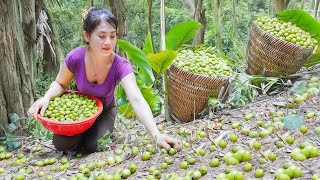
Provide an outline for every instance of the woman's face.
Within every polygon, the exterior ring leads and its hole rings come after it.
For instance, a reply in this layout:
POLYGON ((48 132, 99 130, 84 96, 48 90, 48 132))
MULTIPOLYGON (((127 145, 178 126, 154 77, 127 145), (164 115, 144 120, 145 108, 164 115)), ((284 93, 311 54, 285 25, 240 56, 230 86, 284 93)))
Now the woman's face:
POLYGON ((113 51, 116 45, 116 30, 110 23, 106 22, 102 22, 101 24, 97 26, 95 30, 89 35, 88 33, 84 32, 84 35, 87 42, 89 42, 90 49, 95 53, 98 55, 103 56, 109 56, 113 51))

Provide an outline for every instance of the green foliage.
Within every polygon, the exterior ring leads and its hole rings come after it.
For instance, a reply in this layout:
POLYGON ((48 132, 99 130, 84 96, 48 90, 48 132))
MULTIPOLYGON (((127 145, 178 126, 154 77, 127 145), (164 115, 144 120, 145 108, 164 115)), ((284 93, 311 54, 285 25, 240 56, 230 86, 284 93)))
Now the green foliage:
POLYGON ((307 82, 303 80, 304 81, 298 81, 294 83, 292 88, 290 90, 291 92, 301 95, 307 91, 307 82))
POLYGON ((286 10, 277 14, 277 17, 281 20, 288 22, 289 21, 293 23, 302 29, 310 33, 312 37, 316 39, 318 41, 318 45, 320 45, 320 22, 318 21, 308 13, 303 10, 286 10))
POLYGON ((197 32, 201 26, 201 25, 199 22, 192 21, 188 22, 180 23, 176 25, 171 29, 169 31, 166 36, 166 49, 169 50, 177 50, 184 44, 194 37, 194 36, 197 32))
POLYGON ((151 34, 148 30, 148 34, 146 39, 145 42, 144 46, 142 51, 147 55, 151 53, 153 54, 154 52, 152 41, 151 36, 151 34))
POLYGON ((177 54, 177 52, 168 50, 164 50, 166 51, 161 51, 160 53, 154 54, 149 54, 148 57, 149 62, 151 66, 156 73, 160 74, 167 70, 172 64, 174 59, 176 58, 177 54))
MULTIPOLYGON (((137 84, 144 98, 149 105, 154 115, 158 115, 160 112, 161 108, 161 104, 160 97, 156 94, 158 94, 157 90, 152 89, 152 87, 148 86, 145 85, 142 80, 137 80, 137 84)), ((119 108, 118 110, 120 114, 124 115, 125 118, 131 118, 136 117, 136 116, 131 105, 128 102, 128 101, 125 96, 125 93, 122 86, 118 86, 116 94, 117 98, 118 96, 119 98, 118 102, 119 108)))
POLYGON ((6 134, 6 136, 0 137, 0 140, 1 144, 5 146, 6 148, 6 150, 10 151, 15 150, 21 148, 22 144, 20 140, 16 137, 10 134, 6 134))
POLYGON ((301 116, 293 114, 294 115, 289 115, 284 117, 284 127, 288 129, 297 129, 301 126, 303 121, 301 116))
POLYGON ((307 61, 304 65, 304 67, 309 68, 307 67, 311 67, 315 65, 320 63, 320 51, 319 53, 313 54, 307 61))
POLYGON ((97 150, 102 151, 104 151, 108 149, 109 145, 113 144, 112 143, 111 134, 109 131, 110 130, 107 130, 102 138, 101 138, 96 142, 98 143, 97 146, 97 150))
MULTIPOLYGON (((134 63, 136 65, 142 70, 143 70, 144 73, 142 78, 144 79, 146 84, 149 85, 153 84, 154 78, 153 74, 152 69, 147 59, 147 58, 146 54, 136 47, 129 42, 127 41, 118 39, 117 42, 117 43, 121 49, 127 52, 129 57, 134 63)), ((140 73, 139 76, 141 75, 140 73)))
POLYGON ((71 50, 85 43, 82 34, 83 30, 82 25, 82 13, 86 11, 89 7, 89 1, 67 0, 59 0, 60 4, 54 3, 51 1, 46 1, 47 7, 52 14, 53 18, 53 21, 55 24, 59 34, 59 39, 64 56, 71 50))
POLYGON ((52 140, 53 135, 50 131, 43 127, 40 121, 36 120, 34 120, 31 116, 27 121, 27 127, 28 131, 34 138, 39 139, 46 141, 48 140, 52 140))
POLYGON ((50 85, 54 80, 54 77, 53 77, 49 75, 44 74, 40 76, 37 76, 36 81, 36 83, 34 89, 35 91, 34 98, 37 99, 44 96, 45 92, 47 91, 50 85))
POLYGON ((236 107, 242 106, 252 101, 258 94, 257 87, 251 84, 251 82, 252 76, 249 75, 244 73, 240 73, 236 75, 233 82, 233 89, 228 100, 228 102, 231 106, 236 107))

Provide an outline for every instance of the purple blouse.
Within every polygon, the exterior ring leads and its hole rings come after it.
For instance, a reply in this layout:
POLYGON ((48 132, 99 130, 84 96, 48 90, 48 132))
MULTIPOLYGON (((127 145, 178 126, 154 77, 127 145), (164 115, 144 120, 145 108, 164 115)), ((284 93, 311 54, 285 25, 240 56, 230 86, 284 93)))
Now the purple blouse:
POLYGON ((127 60, 120 56, 116 54, 113 61, 111 68, 105 80, 102 84, 96 84, 88 81, 86 76, 85 65, 84 58, 85 60, 85 54, 87 46, 81 46, 69 52, 65 58, 65 62, 69 70, 74 73, 77 89, 81 92, 90 95, 98 97, 103 103, 105 109, 114 99, 114 91, 117 84, 123 78, 130 73, 134 72, 132 66, 127 60))

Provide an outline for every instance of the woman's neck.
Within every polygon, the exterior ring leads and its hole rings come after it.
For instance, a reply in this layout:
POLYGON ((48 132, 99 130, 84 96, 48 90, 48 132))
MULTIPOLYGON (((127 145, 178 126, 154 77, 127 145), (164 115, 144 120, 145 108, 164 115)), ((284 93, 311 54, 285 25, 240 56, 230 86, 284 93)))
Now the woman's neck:
POLYGON ((89 57, 89 59, 92 61, 96 61, 98 63, 103 62, 101 63, 105 63, 107 64, 112 63, 112 62, 114 58, 115 54, 116 53, 112 52, 109 55, 105 56, 100 56, 95 53, 92 53, 92 48, 91 50, 89 46, 87 50, 89 57))

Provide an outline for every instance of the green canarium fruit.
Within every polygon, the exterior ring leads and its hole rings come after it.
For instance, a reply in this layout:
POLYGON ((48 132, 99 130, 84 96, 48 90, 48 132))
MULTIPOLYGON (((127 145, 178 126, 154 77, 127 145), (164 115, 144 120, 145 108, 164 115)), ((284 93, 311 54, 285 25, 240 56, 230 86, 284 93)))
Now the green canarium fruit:
POLYGON ((304 46, 308 48, 312 48, 317 44, 317 40, 316 40, 312 37, 311 37, 310 33, 303 30, 298 27, 290 22, 285 22, 276 18, 263 17, 259 17, 255 22, 259 26, 266 32, 276 37, 285 41, 287 41, 300 46, 304 46))

